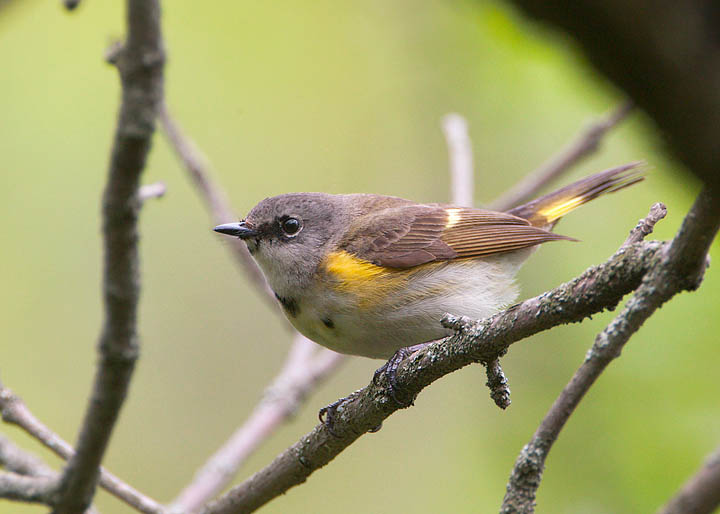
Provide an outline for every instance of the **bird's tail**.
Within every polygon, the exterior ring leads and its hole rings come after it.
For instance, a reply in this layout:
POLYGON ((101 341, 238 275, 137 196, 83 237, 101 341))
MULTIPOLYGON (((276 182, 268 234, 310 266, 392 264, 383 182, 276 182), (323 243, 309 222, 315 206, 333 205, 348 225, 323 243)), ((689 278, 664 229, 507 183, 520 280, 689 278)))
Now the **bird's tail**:
POLYGON ((542 227, 552 227, 562 217, 576 208, 604 194, 614 192, 644 180, 644 173, 639 163, 632 163, 595 174, 520 206, 510 209, 508 213, 528 220, 533 226, 542 227))

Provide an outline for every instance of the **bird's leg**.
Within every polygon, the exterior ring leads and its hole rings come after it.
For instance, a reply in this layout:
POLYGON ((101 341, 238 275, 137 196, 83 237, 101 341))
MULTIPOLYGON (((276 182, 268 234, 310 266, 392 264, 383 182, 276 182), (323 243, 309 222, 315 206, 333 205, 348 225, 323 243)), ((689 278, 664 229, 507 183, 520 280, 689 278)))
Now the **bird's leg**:
MULTIPOLYGON (((399 391, 397 384, 397 370, 400 364, 407 358, 416 352, 427 346, 432 341, 398 349, 386 363, 375 371, 373 378, 373 382, 376 386, 380 377, 385 376, 387 382, 390 395, 397 404, 404 407, 406 403, 399 400, 397 394, 399 391)), ((413 405, 411 400, 410 405, 413 405)))

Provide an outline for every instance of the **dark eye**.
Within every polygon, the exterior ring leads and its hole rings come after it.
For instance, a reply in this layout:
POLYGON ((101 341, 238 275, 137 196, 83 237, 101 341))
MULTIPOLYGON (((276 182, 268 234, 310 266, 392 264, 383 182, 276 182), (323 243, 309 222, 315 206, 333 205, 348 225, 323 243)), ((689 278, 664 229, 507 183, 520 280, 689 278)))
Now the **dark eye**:
POLYGON ((281 224, 282 230, 288 235, 293 235, 299 232, 301 226, 301 222, 295 218, 291 217, 282 221, 281 224))

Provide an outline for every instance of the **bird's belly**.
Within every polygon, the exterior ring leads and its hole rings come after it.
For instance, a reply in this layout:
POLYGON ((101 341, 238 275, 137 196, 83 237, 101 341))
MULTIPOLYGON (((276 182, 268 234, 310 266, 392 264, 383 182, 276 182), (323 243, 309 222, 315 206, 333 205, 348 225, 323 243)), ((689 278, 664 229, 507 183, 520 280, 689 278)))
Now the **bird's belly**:
POLYGON ((486 318, 515 299, 517 292, 512 278, 518 267, 509 265, 507 260, 489 259, 478 259, 439 264, 415 274, 395 288, 374 287, 371 294, 367 291, 328 287, 326 283, 310 289, 300 298, 298 311, 294 317, 288 316, 292 324, 307 337, 322 345, 338 352, 376 358, 388 358, 400 348, 438 339, 451 333, 439 323, 445 313, 468 316, 475 319, 486 318))

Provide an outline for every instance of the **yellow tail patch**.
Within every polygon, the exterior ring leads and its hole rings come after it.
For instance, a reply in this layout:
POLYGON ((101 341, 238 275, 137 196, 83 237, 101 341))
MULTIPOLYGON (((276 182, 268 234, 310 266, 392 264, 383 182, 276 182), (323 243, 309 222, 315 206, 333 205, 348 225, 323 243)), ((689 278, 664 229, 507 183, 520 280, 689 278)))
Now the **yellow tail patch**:
POLYGON ((552 223, 586 202, 588 200, 583 196, 576 196, 569 199, 562 199, 558 202, 550 205, 538 211, 538 214, 546 218, 547 223, 552 223))

